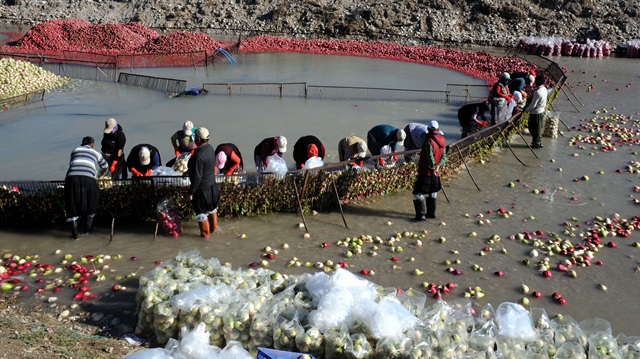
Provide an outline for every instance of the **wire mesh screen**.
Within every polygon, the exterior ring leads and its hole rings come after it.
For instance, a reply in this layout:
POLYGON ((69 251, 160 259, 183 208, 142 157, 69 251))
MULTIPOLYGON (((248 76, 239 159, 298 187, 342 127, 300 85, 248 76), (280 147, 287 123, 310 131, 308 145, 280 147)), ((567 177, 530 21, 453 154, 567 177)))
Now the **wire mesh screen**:
POLYGON ((291 83, 204 83, 203 88, 209 91, 209 94, 226 95, 241 95, 264 96, 291 97, 305 97, 307 87, 305 82, 295 82, 291 83))
POLYGON ((120 83, 148 88, 171 93, 180 93, 186 89, 186 81, 177 79, 155 77, 143 75, 139 75, 121 72, 118 78, 118 82, 120 83))
POLYGON ((446 88, 449 93, 450 102, 474 102, 487 97, 490 89, 487 85, 456 84, 447 84, 446 88))
POLYGON ((327 86, 307 86, 307 98, 338 99, 363 100, 398 101, 420 101, 443 102, 448 102, 449 91, 412 90, 406 89, 376 88, 356 87, 327 86))
POLYGON ((16 107, 22 105, 26 105, 35 102, 44 100, 45 90, 38 91, 32 92, 25 94, 11 97, 3 99, 0 99, 0 111, 3 109, 16 107))
POLYGON ((75 63, 56 63, 44 62, 41 67, 57 75, 62 76, 77 78, 94 81, 100 81, 115 82, 117 78, 117 69, 111 67, 103 68, 90 63, 83 65, 75 63))
POLYGON ((147 54, 121 54, 117 56, 118 68, 156 67, 164 67, 207 66, 207 55, 205 51, 193 51, 195 52, 171 53, 147 54))

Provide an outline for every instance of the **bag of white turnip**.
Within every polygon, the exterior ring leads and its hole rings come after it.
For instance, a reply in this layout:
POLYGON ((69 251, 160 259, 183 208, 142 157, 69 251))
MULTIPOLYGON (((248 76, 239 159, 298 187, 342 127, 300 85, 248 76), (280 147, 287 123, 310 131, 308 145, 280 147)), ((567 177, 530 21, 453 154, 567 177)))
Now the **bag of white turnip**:
POLYGON ((338 328, 331 328, 323 333, 324 339, 324 351, 325 359, 331 359, 344 358, 346 348, 349 338, 349 330, 346 325, 343 325, 338 328))
POLYGON ((526 354, 526 343, 518 338, 509 337, 497 334, 495 338, 496 344, 496 354, 498 357, 511 358, 509 357, 518 358, 524 358, 526 354))
POLYGON ((191 156, 191 152, 183 152, 178 157, 177 155, 176 160, 172 168, 175 172, 181 175, 186 172, 187 172, 188 168, 188 162, 191 156))
POLYGON ((296 345, 298 351, 303 353, 310 354, 316 358, 321 358, 323 354, 324 350, 324 340, 323 336, 321 332, 318 327, 312 326, 307 326, 304 331, 298 334, 295 339, 296 345))
POLYGON ((253 316, 262 306, 262 302, 254 295, 249 294, 249 295, 241 299, 237 302, 231 305, 223 320, 224 337, 227 343, 231 341, 238 341, 244 345, 249 344, 250 334, 250 329, 253 316))
POLYGON ((372 358, 374 353, 372 348, 365 335, 361 333, 355 333, 350 335, 347 344, 345 351, 345 358, 350 359, 361 359, 372 358))
POLYGON ((227 344, 220 352, 217 356, 212 358, 207 359, 213 359, 217 358, 224 359, 252 359, 256 357, 251 355, 248 351, 244 349, 240 342, 232 341, 227 343, 227 344))
POLYGON ((422 292, 410 288, 397 294, 396 297, 404 307, 408 309, 412 314, 417 315, 425 307, 426 299, 426 294, 422 292))
POLYGON ((159 304, 169 299, 173 292, 162 287, 160 283, 155 282, 151 282, 143 287, 139 287, 138 291, 136 295, 137 305, 136 313, 138 317, 138 322, 134 333, 139 336, 148 336, 154 334, 153 322, 154 318, 154 308, 159 304))
POLYGON ((605 359, 617 357, 619 350, 618 345, 616 340, 610 333, 606 333, 606 331, 599 331, 589 336, 588 343, 589 343, 588 350, 589 358, 600 358, 605 359))
POLYGON ((483 322, 485 323, 480 326, 477 326, 475 330, 470 333, 468 340, 468 351, 471 352, 481 353, 485 353, 489 354, 494 352, 495 342, 495 337, 498 330, 496 324, 491 320, 483 322))
POLYGON ((475 327, 481 328, 486 322, 493 321, 495 325, 495 311, 490 303, 487 303, 480 311, 475 318, 475 327))
POLYGON ((615 338, 618 344, 620 357, 625 358, 640 358, 640 337, 635 336, 629 337, 622 333, 621 333, 615 338))
POLYGON ((179 310, 170 299, 155 306, 154 311, 154 319, 153 323, 155 334, 157 344, 164 345, 171 338, 177 338, 178 332, 178 316, 179 310))
POLYGON ((537 335, 533 328, 530 316, 526 309, 517 303, 507 302, 501 303, 496 311, 496 321, 499 330, 498 333, 501 336, 514 339, 517 339, 523 342, 535 340, 537 335))
POLYGON ((585 351, 588 345, 588 339, 582 330, 580 329, 578 324, 572 317, 564 315, 564 316, 559 315, 551 321, 556 327, 554 341, 555 346, 559 348, 561 346, 566 343, 576 343, 582 346, 585 351))
POLYGON ((278 350, 295 351, 296 347, 296 341, 295 343, 296 336, 304 333, 304 330, 300 324, 297 315, 291 320, 288 319, 279 315, 276 319, 273 331, 274 348, 278 350))
POLYGON ((582 321, 578 324, 579 327, 588 338, 595 334, 603 333, 611 336, 612 332, 611 325, 609 321, 599 318, 589 318, 591 319, 586 319, 582 321))
POLYGON ((375 357, 380 359, 385 358, 403 358, 408 357, 410 353, 413 346, 411 339, 404 337, 400 336, 395 338, 391 337, 386 337, 381 339, 376 342, 375 351, 375 357))
POLYGON ((250 329, 250 340, 247 347, 251 353, 256 353, 259 347, 264 347, 269 348, 273 347, 273 332, 275 321, 279 314, 283 313, 282 309, 287 306, 293 306, 294 287, 292 286, 273 296, 272 300, 266 303, 262 310, 256 313, 252 318, 250 329))
POLYGON ((550 138, 557 138, 559 129, 559 117, 560 113, 553 111, 546 111, 544 118, 543 132, 542 136, 550 138))
POLYGON ((430 327, 424 323, 420 323, 413 328, 408 330, 404 333, 407 338, 411 339, 412 343, 414 343, 414 346, 421 345, 425 345, 429 348, 433 350, 437 349, 438 343, 436 332, 430 327))
POLYGON ((579 343, 573 342, 566 342, 559 347, 553 359, 586 359, 587 355, 584 348, 579 343))

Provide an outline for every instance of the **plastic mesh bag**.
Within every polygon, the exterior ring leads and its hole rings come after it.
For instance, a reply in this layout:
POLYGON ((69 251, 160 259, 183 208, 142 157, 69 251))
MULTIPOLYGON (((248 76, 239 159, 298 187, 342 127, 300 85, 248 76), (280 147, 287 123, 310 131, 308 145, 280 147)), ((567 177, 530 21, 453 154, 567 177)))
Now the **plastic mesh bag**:
POLYGON ((187 172, 188 166, 188 162, 191 156, 191 152, 184 152, 177 156, 177 157, 172 169, 179 174, 183 174, 183 173, 187 172))
POLYGON ((559 121, 559 113, 554 111, 547 111, 545 114, 545 119, 543 129, 543 137, 553 138, 557 138, 559 129, 558 127, 559 121))
POLYGON ((169 236, 176 238, 183 230, 180 216, 177 211, 175 205, 171 199, 168 198, 161 201, 157 206, 158 222, 164 233, 169 236))

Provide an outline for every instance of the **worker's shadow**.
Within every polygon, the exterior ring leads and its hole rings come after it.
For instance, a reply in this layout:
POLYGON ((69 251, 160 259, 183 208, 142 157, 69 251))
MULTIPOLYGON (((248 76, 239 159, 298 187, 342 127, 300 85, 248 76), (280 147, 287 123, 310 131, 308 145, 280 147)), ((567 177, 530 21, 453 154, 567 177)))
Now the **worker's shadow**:
POLYGON ((410 218, 411 214, 407 212, 401 212, 396 210, 384 209, 378 209, 370 207, 366 207, 358 205, 343 205, 345 215, 350 215, 370 216, 378 218, 386 218, 405 219, 410 218))

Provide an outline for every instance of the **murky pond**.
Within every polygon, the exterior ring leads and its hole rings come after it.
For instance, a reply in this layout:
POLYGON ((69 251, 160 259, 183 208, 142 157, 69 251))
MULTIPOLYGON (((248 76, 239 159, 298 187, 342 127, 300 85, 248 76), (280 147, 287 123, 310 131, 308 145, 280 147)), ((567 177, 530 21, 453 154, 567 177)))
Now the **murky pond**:
MULTIPOLYGON (((387 287, 419 288, 423 282, 453 282, 459 286, 443 300, 459 299, 467 286, 481 286, 488 294, 476 304, 518 301, 523 295, 517 290, 523 282, 544 294, 542 299, 532 299, 532 306, 545 308, 549 314, 563 313, 577 320, 598 317, 611 321, 614 332, 640 336, 640 282, 635 271, 639 264, 639 250, 630 245, 640 239, 638 230, 628 238, 611 238, 619 243, 616 249, 604 247, 596 256, 605 265, 577 268, 577 279, 554 272, 553 279, 546 279, 533 267, 523 266, 522 259, 529 256, 531 247, 508 239, 510 235, 525 231, 563 232, 562 223, 575 217, 584 229, 594 216, 606 217, 618 212, 623 219, 640 214, 639 207, 630 200, 640 182, 639 175, 615 172, 637 159, 638 147, 622 147, 614 152, 603 152, 596 148, 582 150, 568 146, 569 138, 578 131, 568 131, 561 125, 564 136, 544 140, 545 147, 533 154, 517 135, 511 143, 517 159, 508 148, 496 150, 494 155, 449 179, 438 199, 438 219, 422 223, 411 222, 413 208, 409 191, 345 206, 344 222, 339 211, 305 216, 310 237, 305 239, 301 216, 290 214, 220 220, 220 230, 207 242, 194 237, 198 230, 194 221, 187 222, 185 234, 176 240, 160 235, 154 240, 155 223, 125 227, 116 222, 112 242, 108 225, 99 226, 95 234, 70 242, 67 228, 4 228, 0 230, 0 250, 23 254, 40 254, 45 262, 58 262, 63 254, 122 254, 123 259, 110 261, 115 275, 136 272, 141 275, 154 267, 154 260, 168 260, 181 251, 198 249, 204 258, 216 257, 239 268, 259 259, 262 248, 268 245, 280 251, 268 268, 288 273, 315 272, 314 268, 286 267, 293 256, 310 263, 345 260, 346 249, 335 244, 346 237, 369 235, 385 238, 407 231, 426 235, 419 247, 414 239, 401 238, 402 254, 381 246, 375 257, 364 253, 348 260, 351 271, 373 270, 376 274, 365 278, 387 287), (455 276, 447 272, 444 260, 459 260, 463 275, 455 276), (494 233, 502 238, 486 256, 478 255, 494 233), (569 302, 562 307, 549 297, 553 291, 560 291, 569 302), (508 219, 494 215, 500 207, 512 212, 508 219), (591 181, 575 181, 587 174, 591 181), (504 271, 504 277, 494 276, 495 271, 504 271), (471 268, 476 264, 484 269, 477 272, 471 268), (606 284, 608 291, 599 290, 599 284, 606 284), (415 268, 425 272, 420 276, 415 275, 415 268), (321 248, 322 241, 330 244, 328 248, 321 248), (491 219, 481 226, 479 219, 491 219)), ((85 134, 99 138, 105 118, 113 116, 120 120, 128 136, 128 147, 148 141, 160 148, 164 162, 170 158, 169 135, 188 119, 213 131, 213 142, 235 142, 247 155, 261 138, 284 133, 292 144, 301 135, 315 134, 325 142, 328 151, 327 162, 336 161, 338 139, 349 134, 364 136, 369 128, 381 122, 403 127, 407 122, 439 120, 449 142, 459 138, 455 105, 441 103, 311 100, 292 98, 207 96, 169 99, 166 94, 129 86, 78 81, 71 90, 53 93, 42 103, 0 113, 0 180, 25 179, 63 179, 70 151, 85 134)), ((199 86, 202 82, 305 81, 309 84, 442 90, 445 83, 483 83, 452 71, 400 62, 333 56, 329 57, 294 54, 261 54, 241 57, 235 66, 219 65, 206 69, 155 69, 139 73, 189 80, 188 86, 199 86)), ((556 59, 568 69, 569 85, 553 106, 568 127, 580 125, 583 118, 591 118, 596 108, 638 117, 640 62, 626 59, 556 59), (586 86, 594 83, 594 91, 586 92, 586 86), (569 91, 575 91, 579 102, 569 91)), ((112 302, 111 281, 93 290, 103 295, 99 300, 82 304, 93 310, 134 311, 135 301, 112 302)), ((131 281, 128 292, 135 293, 135 281, 131 281)), ((290 152, 284 158, 292 164, 290 152)))

